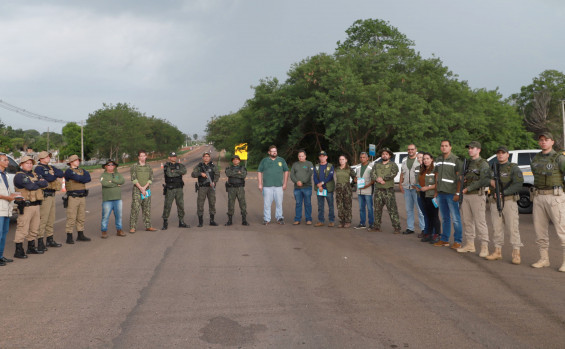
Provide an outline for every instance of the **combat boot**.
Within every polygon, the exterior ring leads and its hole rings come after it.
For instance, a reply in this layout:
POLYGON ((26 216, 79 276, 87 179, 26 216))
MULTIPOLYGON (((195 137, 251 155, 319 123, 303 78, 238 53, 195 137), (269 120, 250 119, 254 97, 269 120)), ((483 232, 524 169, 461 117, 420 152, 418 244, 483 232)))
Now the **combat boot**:
POLYGON ((48 236, 46 241, 47 243, 47 247, 60 247, 63 245, 61 244, 60 244, 55 241, 54 242, 53 236, 48 236))
POLYGON ((14 255, 15 259, 16 258, 24 259, 29 257, 25 254, 25 252, 23 248, 23 243, 16 243, 16 247, 14 255))
POLYGON ((74 244, 74 242, 73 238, 72 233, 67 233, 67 237, 66 242, 68 244, 74 244))
POLYGON ((218 226, 218 225, 214 220, 214 215, 211 214, 210 217, 210 226, 218 226))
POLYGON ((233 224, 232 219, 233 216, 232 215, 228 215, 228 222, 224 225, 229 226, 231 226, 233 224))
POLYGON ((101 238, 104 239, 108 238, 108 236, 107 231, 101 231, 101 238))
MULTIPOLYGON (((501 248, 499 247, 495 247, 495 251, 491 254, 485 257, 486 260, 491 260, 489 261, 497 260, 501 260, 502 258, 501 248)), ((514 253, 513 254, 514 256, 514 253)))
POLYGON ((540 259, 535 263, 531 265, 534 268, 550 267, 550 263, 548 254, 548 250, 540 250, 540 259))
POLYGON ((38 251, 35 246, 35 240, 31 240, 33 241, 28 241, 28 247, 26 253, 29 254, 42 254, 45 252, 41 251, 38 251))
POLYGON ((179 219, 179 227, 182 228, 190 228, 190 225, 188 225, 182 220, 184 219, 179 219))
POLYGON ((477 250, 475 250, 475 245, 473 241, 467 241, 465 245, 462 247, 457 249, 457 252, 461 253, 465 253, 469 252, 473 253, 477 250))
POLYGON ((488 244, 489 243, 483 242, 481 244, 481 252, 479 253, 479 257, 485 258, 489 255, 488 244))
POLYGON ((44 243, 44 239, 42 238, 38 238, 38 244, 37 249, 38 251, 42 251, 44 252, 48 250, 44 243))
POLYGON ((521 262, 520 249, 513 249, 512 256, 512 263, 517 265, 521 264, 521 262))
POLYGON ((163 223, 162 230, 167 230, 168 228, 168 221, 167 219, 163 219, 163 223))
POLYGON ((122 231, 124 230, 119 229, 118 228, 117 233, 116 235, 122 237, 123 237, 127 236, 125 232, 122 231))
POLYGON ((563 261, 562 265, 559 269, 560 272, 565 272, 565 249, 563 252, 563 261))
POLYGON ((91 241, 91 239, 85 236, 83 231, 78 231, 77 234, 77 239, 75 240, 80 241, 91 241))
POLYGON ((249 225, 246 219, 246 215, 242 215, 242 225, 247 226, 249 225))
POLYGON ((198 219, 199 223, 197 227, 203 227, 203 216, 198 216, 198 219))

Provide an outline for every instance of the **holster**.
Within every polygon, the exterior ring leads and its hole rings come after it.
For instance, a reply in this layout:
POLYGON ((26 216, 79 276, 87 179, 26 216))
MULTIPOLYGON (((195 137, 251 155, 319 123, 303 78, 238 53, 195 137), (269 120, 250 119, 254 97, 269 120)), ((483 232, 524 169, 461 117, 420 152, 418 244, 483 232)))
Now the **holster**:
POLYGON ((165 184, 161 184, 163 185, 163 195, 166 195, 167 193, 167 188, 165 184))
POLYGON ((63 203, 64 208, 67 208, 68 206, 68 196, 66 195, 62 197, 63 203))

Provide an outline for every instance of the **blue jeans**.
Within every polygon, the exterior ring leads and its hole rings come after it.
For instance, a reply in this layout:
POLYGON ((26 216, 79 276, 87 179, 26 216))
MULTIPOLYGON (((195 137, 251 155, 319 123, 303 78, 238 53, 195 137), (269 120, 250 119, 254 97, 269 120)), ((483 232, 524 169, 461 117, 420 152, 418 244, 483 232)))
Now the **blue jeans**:
POLYGON ((2 259, 5 246, 6 238, 8 234, 10 218, 8 217, 0 217, 0 259, 1 257, 2 259))
POLYGON ((448 242, 450 238, 451 234, 451 221, 453 221, 454 233, 454 242, 461 243, 462 241, 462 225, 459 208, 459 202, 452 201, 455 194, 439 193, 436 199, 438 203, 441 215, 442 221, 442 228, 441 241, 448 242))
POLYGON ((300 188, 295 187, 294 191, 294 195, 296 203, 295 217, 294 221, 300 222, 302 218, 302 206, 304 203, 304 209, 306 221, 312 221, 312 208, 311 201, 312 191, 312 187, 300 188))
POLYGON ((325 201, 329 202, 328 203, 328 208, 329 212, 328 214, 329 222, 332 223, 335 221, 334 206, 334 193, 332 192, 328 192, 326 197, 317 195, 318 209, 318 221, 322 223, 326 222, 325 221, 324 212, 325 201))
POLYGON ((275 201, 276 209, 275 216, 277 221, 280 219, 284 219, 283 214, 283 210, 282 206, 283 202, 283 191, 282 187, 263 187, 264 209, 264 222, 270 222, 271 218, 271 206, 273 201, 275 201))
POLYGON ((358 195, 359 204, 360 212, 360 223, 361 225, 365 225, 366 221, 366 209, 368 210, 369 218, 369 226, 372 226, 374 223, 374 219, 373 204, 372 195, 358 195))
POLYGON ((405 204, 407 215, 407 229, 414 231, 415 225, 415 217, 414 213, 415 209, 415 205, 418 213, 419 225, 421 231, 425 231, 425 219, 418 203, 419 199, 418 191, 415 189, 404 189, 404 194, 405 204))
POLYGON ((108 228, 108 224, 110 215, 113 210, 114 213, 116 229, 121 231, 122 227, 122 200, 113 200, 109 201, 102 201, 102 212, 101 231, 107 232, 108 228))

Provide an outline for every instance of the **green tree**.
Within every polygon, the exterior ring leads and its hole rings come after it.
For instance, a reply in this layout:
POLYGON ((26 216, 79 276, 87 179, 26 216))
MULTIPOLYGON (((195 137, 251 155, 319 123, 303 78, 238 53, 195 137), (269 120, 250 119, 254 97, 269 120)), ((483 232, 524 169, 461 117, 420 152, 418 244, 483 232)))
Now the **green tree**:
MULTIPOLYGON (((60 151, 61 158, 66 158, 74 154, 81 156, 81 127, 74 122, 70 122, 65 125, 62 130, 63 139, 65 144, 60 151)), ((85 154, 88 154, 88 139, 87 134, 88 133, 84 132, 84 136, 85 154)))

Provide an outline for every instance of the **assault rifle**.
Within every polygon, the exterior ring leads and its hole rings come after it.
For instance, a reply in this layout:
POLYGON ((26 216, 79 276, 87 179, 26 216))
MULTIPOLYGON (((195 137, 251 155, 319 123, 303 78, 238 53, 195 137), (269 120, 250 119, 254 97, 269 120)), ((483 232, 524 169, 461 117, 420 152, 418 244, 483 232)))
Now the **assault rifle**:
POLYGON ((502 212, 504 207, 504 202, 502 196, 503 192, 502 191, 502 184, 500 180, 499 165, 500 164, 495 163, 493 167, 493 179, 495 183, 495 195, 499 216, 502 216, 502 212))
POLYGON ((465 176, 467 171, 468 165, 467 160, 468 159, 464 158, 463 163, 462 170, 460 174, 460 179, 459 198, 459 208, 461 209, 463 202, 463 192, 465 180, 465 176))

